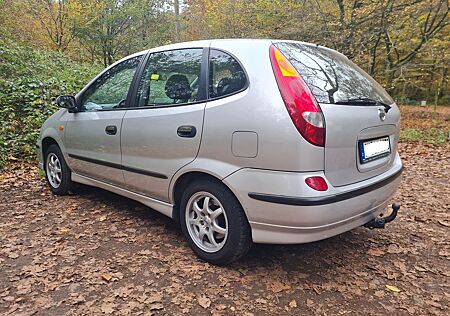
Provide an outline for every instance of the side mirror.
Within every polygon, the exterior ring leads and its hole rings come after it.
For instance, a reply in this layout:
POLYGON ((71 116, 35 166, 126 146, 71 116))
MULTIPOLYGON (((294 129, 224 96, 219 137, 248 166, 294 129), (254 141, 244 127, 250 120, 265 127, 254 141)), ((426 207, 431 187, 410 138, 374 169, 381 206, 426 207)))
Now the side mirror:
POLYGON ((75 97, 70 95, 62 95, 57 97, 56 102, 59 107, 68 109, 71 112, 75 112, 77 111, 77 107, 75 97))

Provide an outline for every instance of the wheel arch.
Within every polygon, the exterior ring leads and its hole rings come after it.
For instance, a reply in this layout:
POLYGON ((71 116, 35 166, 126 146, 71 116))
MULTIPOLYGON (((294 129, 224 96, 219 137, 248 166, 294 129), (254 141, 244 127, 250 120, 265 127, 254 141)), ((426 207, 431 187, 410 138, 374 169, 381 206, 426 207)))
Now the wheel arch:
POLYGON ((52 137, 50 136, 48 136, 42 139, 42 148, 43 158, 45 162, 45 154, 50 146, 54 144, 58 146, 59 148, 59 145, 57 141, 52 137))
POLYGON ((214 175, 206 171, 200 170, 194 171, 189 171, 182 174, 175 180, 172 188, 170 197, 173 204, 172 217, 177 223, 179 222, 180 208, 179 208, 183 192, 188 185, 194 181, 203 179, 207 179, 215 181, 225 186, 236 198, 243 208, 247 218, 247 215, 245 209, 238 197, 238 195, 225 183, 216 175, 214 175))
POLYGON ((42 134, 40 143, 42 155, 42 159, 45 165, 45 154, 49 147, 54 144, 58 146, 62 153, 67 164, 67 159, 66 152, 64 144, 62 140, 63 136, 64 136, 62 131, 57 131, 55 128, 51 127, 45 129, 42 134))

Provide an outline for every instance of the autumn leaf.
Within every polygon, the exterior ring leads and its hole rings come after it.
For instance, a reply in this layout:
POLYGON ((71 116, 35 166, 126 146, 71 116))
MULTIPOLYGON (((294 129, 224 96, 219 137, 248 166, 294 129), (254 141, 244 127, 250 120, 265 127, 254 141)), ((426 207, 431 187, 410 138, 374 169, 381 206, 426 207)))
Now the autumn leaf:
POLYGON ((151 295, 147 298, 146 302, 152 304, 152 303, 156 303, 161 301, 163 296, 162 293, 155 293, 151 295))
POLYGON ((211 300, 210 299, 203 295, 198 297, 197 296, 197 300, 199 304, 199 305, 206 309, 206 308, 210 307, 211 303, 211 300))
POLYGON ((60 233, 64 234, 68 234, 70 231, 70 229, 66 227, 60 227, 59 230, 60 233))
POLYGON ((225 310, 227 306, 224 304, 219 304, 215 307, 216 309, 216 310, 220 311, 225 310))
POLYGON ((18 258, 20 255, 17 253, 10 253, 8 256, 9 258, 14 259, 18 258))
POLYGON ((393 254, 398 254, 402 252, 402 251, 398 245, 394 244, 390 244, 387 249, 387 252, 393 254))
POLYGON ((391 285, 386 285, 386 288, 393 292, 396 292, 397 293, 401 291, 400 289, 395 286, 391 285))
POLYGON ((152 310, 160 310, 164 309, 164 307, 162 303, 152 303, 149 305, 149 309, 152 310))
POLYGON ((110 282, 112 280, 113 276, 111 274, 105 273, 107 274, 103 274, 101 275, 102 279, 108 282, 110 282))
POLYGON ((371 248, 366 252, 371 256, 379 257, 384 255, 385 253, 382 249, 376 248, 371 248))
POLYGON ((278 293, 283 291, 284 290, 288 290, 292 287, 290 285, 279 281, 275 281, 270 285, 270 289, 271 289, 273 293, 278 293))
POLYGON ((295 299, 292 299, 289 304, 289 307, 293 308, 297 308, 298 304, 297 306, 297 303, 295 299))
POLYGON ((115 304, 113 303, 104 303, 101 307, 101 311, 106 314, 110 314, 114 313, 115 304))
POLYGON ((267 304, 267 300, 262 298, 258 298, 254 301, 257 303, 262 304, 267 304))

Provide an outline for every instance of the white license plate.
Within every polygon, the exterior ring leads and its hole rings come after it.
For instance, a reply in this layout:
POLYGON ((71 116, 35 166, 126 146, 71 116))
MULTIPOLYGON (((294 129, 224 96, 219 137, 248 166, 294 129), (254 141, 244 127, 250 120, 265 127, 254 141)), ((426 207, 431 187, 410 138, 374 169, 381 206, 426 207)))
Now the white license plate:
POLYGON ((389 137, 380 138, 366 141, 360 141, 359 144, 360 159, 361 163, 369 162, 382 157, 388 156, 391 153, 389 137))

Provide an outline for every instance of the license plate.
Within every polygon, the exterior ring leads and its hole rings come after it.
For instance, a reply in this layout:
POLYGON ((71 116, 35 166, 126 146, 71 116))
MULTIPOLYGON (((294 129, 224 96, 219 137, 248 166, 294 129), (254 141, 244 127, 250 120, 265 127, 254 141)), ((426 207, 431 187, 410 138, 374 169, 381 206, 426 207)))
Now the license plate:
POLYGON ((360 141, 359 143, 360 163, 364 163, 378 159, 389 155, 391 151, 389 137, 384 137, 382 138, 375 139, 364 141, 360 141))

